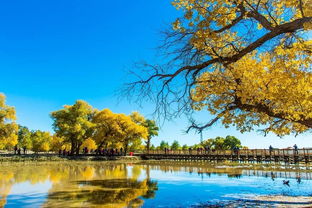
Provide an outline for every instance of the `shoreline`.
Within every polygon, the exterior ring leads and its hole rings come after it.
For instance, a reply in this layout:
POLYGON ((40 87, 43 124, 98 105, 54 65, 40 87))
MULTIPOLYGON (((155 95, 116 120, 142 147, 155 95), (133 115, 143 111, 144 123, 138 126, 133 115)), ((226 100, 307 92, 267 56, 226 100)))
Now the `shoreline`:
POLYGON ((143 160, 140 157, 136 156, 88 156, 84 155, 72 156, 61 156, 57 155, 37 154, 28 154, 24 155, 0 155, 0 163, 7 162, 46 162, 53 161, 57 162, 70 161, 139 161, 143 160))
POLYGON ((261 166, 261 167, 265 166, 269 167, 274 166, 278 166, 301 167, 312 167, 312 163, 299 163, 293 164, 295 163, 275 162, 264 162, 239 161, 219 160, 221 161, 197 160, 184 160, 162 159, 147 159, 139 155, 129 156, 124 156, 118 155, 114 156, 94 155, 86 155, 80 154, 82 155, 65 156, 61 155, 48 153, 44 154, 23 154, 19 155, 13 154, 0 154, 0 163, 7 162, 37 162, 44 161, 42 162, 57 161, 61 162, 64 161, 126 161, 124 162, 131 161, 141 161, 139 162, 148 161, 154 163, 154 162, 159 163, 170 163, 174 162, 176 164, 187 164, 191 163, 198 164, 223 164, 229 167, 251 166, 256 167, 261 166))

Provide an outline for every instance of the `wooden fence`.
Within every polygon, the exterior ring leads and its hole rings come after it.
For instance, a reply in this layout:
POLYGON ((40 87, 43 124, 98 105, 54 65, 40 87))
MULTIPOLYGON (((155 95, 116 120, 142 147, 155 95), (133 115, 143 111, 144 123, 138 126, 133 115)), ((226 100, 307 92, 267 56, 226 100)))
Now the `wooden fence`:
POLYGON ((152 150, 139 155, 146 159, 161 159, 184 160, 206 160, 215 161, 224 160, 241 161, 272 162, 283 162, 294 163, 303 162, 308 163, 312 161, 312 149, 275 149, 271 150, 267 149, 244 149, 240 150, 152 150))

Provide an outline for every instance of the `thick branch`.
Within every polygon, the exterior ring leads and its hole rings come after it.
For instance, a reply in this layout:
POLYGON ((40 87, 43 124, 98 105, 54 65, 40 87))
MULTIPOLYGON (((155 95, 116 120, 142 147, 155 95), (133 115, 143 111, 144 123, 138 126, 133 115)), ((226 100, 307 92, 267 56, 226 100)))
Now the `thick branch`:
POLYGON ((256 105, 246 104, 242 103, 240 99, 238 98, 236 98, 235 102, 234 102, 237 107, 238 108, 245 111, 254 111, 264 113, 269 116, 272 117, 288 121, 293 122, 295 122, 305 126, 309 128, 312 128, 312 119, 306 119, 303 115, 302 118, 298 120, 293 120, 286 117, 288 116, 283 113, 277 113, 273 111, 270 107, 264 104, 260 103, 254 104, 256 105))
POLYGON ((271 31, 258 39, 243 49, 238 53, 230 57, 220 57, 212 59, 197 65, 190 66, 190 65, 179 68, 178 70, 171 74, 164 74, 156 73, 145 80, 141 80, 132 84, 144 84, 149 82, 155 78, 161 79, 170 78, 164 82, 167 84, 173 79, 180 74, 185 71, 199 71, 215 63, 222 63, 226 66, 233 63, 237 61, 247 54, 253 51, 257 48, 261 46, 266 42, 282 34, 291 33, 303 28, 304 23, 312 20, 312 17, 303 17, 305 18, 298 19, 291 22, 280 25, 276 27, 271 31))

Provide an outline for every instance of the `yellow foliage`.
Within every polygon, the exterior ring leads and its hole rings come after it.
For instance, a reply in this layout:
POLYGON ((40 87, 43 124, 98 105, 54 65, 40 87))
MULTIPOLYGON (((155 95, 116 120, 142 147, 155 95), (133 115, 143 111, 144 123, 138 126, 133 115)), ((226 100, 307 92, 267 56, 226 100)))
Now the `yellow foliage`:
MULTIPOLYGON (((173 23, 175 33, 187 40, 186 46, 191 45, 195 57, 199 56, 198 61, 192 61, 187 58, 183 59, 183 63, 191 63, 180 70, 189 73, 192 77, 190 82, 195 81, 191 93, 192 107, 196 110, 206 110, 217 117, 211 121, 219 120, 227 127, 234 125, 243 132, 252 130, 254 126, 264 127, 265 132, 273 132, 280 136, 292 133, 301 133, 312 129, 312 106, 311 35, 306 31, 312 29, 312 0, 303 1, 293 0, 251 0, 247 1, 241 0, 234 1, 228 0, 175 0, 171 3, 185 14, 173 23)), ((180 56, 185 57, 184 52, 180 56)))
POLYGON ((119 146, 119 144, 124 144, 132 141, 136 139, 146 139, 148 135, 147 129, 143 126, 138 124, 145 121, 144 117, 143 117, 137 112, 133 113, 129 116, 122 114, 118 114, 114 113, 108 109, 104 109, 104 110, 97 112, 93 120, 96 125, 94 139, 100 147, 101 146, 106 145, 110 145, 119 146))
POLYGON ((97 146, 94 140, 90 138, 89 138, 87 139, 83 142, 83 143, 81 147, 81 149, 86 148, 88 148, 88 150, 94 149, 93 150, 97 149, 97 146))
POLYGON ((308 121, 312 119, 312 73, 309 68, 311 63, 311 57, 308 51, 311 51, 311 42, 294 43, 289 49, 278 47, 272 52, 262 53, 259 57, 255 53, 247 55, 237 62, 231 65, 228 70, 222 71, 205 72, 197 79, 198 83, 194 89, 192 98, 194 102, 193 107, 197 110, 206 109, 211 113, 222 117, 222 122, 226 127, 230 124, 236 124, 237 128, 243 132, 251 130, 253 126, 258 126, 267 125, 266 132, 270 131, 280 135, 284 135, 292 133, 301 133, 309 129, 302 121, 308 121), (227 111, 223 110, 230 109, 227 111))
POLYGON ((18 129, 18 125, 15 122, 16 118, 15 114, 15 110, 13 107, 7 106, 5 102, 5 95, 0 93, 0 149, 12 149, 18 142, 17 133, 18 129))

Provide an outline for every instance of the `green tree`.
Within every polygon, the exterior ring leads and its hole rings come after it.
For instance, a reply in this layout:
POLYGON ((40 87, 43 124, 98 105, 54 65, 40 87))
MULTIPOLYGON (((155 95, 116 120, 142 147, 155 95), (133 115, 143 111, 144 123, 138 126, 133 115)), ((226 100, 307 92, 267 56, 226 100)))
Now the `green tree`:
POLYGON ((149 151, 150 150, 150 146, 151 138, 155 136, 158 136, 159 127, 157 126, 155 121, 153 120, 151 120, 147 119, 144 123, 143 125, 147 128, 148 131, 148 135, 146 143, 147 151, 149 151))
POLYGON ((32 133, 27 127, 23 126, 19 126, 18 133, 18 143, 19 147, 25 148, 29 150, 32 148, 32 133))
POLYGON ((188 150, 189 148, 189 146, 185 144, 182 146, 182 150, 188 150))
POLYGON ((6 104, 6 100, 5 95, 0 93, 0 149, 10 149, 15 146, 18 142, 18 135, 17 137, 18 130, 18 126, 15 122, 16 118, 15 111, 14 107, 7 106, 6 104))
POLYGON ((195 145, 191 146, 192 149, 203 148, 205 148, 201 145, 203 144, 193 144, 195 145))
POLYGON ((231 150, 235 148, 240 148, 242 147, 241 142, 239 139, 233 136, 228 136, 230 135, 226 136, 225 140, 224 141, 224 145, 226 149, 230 149, 231 150))
POLYGON ((79 150, 84 141, 92 136, 95 124, 92 123, 92 119, 96 111, 96 110, 91 107, 87 102, 81 100, 77 100, 75 104, 71 106, 66 104, 63 109, 56 111, 51 113, 51 116, 54 122, 53 126, 57 136, 62 137, 67 141, 71 143, 71 150, 72 154, 76 153, 78 156, 79 150))
POLYGON ((179 150, 180 149, 180 145, 178 141, 176 140, 174 140, 171 146, 171 150, 179 150))
POLYGON ((201 145, 204 147, 207 147, 212 148, 214 145, 214 139, 210 139, 212 138, 205 140, 202 142, 201 141, 201 145))
POLYGON ((156 150, 156 147, 153 145, 151 145, 150 150, 156 150))
POLYGON ((213 142, 214 149, 221 150, 222 150, 226 149, 224 140, 226 140, 222 137, 216 137, 213 142))
POLYGON ((169 148, 169 146, 168 142, 162 141, 161 142, 159 148, 161 150, 165 150, 165 148, 169 148))

